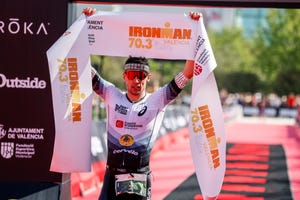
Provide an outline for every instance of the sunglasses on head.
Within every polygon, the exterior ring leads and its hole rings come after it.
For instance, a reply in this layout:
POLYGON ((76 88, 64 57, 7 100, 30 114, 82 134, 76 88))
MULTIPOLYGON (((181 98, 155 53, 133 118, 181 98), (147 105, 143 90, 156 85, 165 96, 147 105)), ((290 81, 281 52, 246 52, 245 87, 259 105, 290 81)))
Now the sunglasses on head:
POLYGON ((144 80, 147 76, 148 74, 146 72, 142 71, 126 71, 125 73, 127 78, 130 80, 132 80, 136 78, 136 77, 140 80, 144 80))

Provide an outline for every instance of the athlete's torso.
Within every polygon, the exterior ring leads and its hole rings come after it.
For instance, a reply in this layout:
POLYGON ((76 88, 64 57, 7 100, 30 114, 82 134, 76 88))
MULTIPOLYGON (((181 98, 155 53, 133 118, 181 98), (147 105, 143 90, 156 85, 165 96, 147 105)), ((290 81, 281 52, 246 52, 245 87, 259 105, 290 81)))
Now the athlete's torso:
POLYGON ((93 82, 95 92, 99 94, 104 100, 106 105, 107 119, 107 134, 108 156, 107 163, 109 166, 122 168, 133 169, 142 168, 140 167, 148 166, 149 162, 150 154, 154 141, 156 140, 163 117, 165 106, 177 96, 180 91, 175 91, 171 83, 168 84, 151 94, 147 94, 144 98, 139 101, 134 103, 129 100, 124 92, 122 92, 110 83, 99 77, 96 86, 93 82))

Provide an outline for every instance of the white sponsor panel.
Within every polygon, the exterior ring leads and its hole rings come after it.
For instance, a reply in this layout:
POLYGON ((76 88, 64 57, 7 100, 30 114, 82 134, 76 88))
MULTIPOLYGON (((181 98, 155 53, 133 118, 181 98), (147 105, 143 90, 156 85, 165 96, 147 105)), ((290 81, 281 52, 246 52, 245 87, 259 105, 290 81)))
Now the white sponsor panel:
POLYGON ((99 13, 87 19, 89 42, 91 53, 101 55, 128 56, 143 56, 148 58, 177 59, 183 58, 186 59, 193 59, 194 43, 194 39, 196 36, 196 32, 191 30, 196 24, 183 15, 173 14, 134 13, 126 12, 122 13, 100 12, 99 13))
POLYGON ((56 132, 54 153, 50 170, 62 172, 89 171, 90 167, 91 117, 91 79, 89 61, 89 54, 117 56, 143 56, 149 58, 174 59, 195 59, 195 68, 191 106, 191 118, 190 127, 191 149, 199 184, 204 195, 212 197, 219 195, 225 171, 225 156, 226 142, 224 130, 223 115, 216 83, 212 72, 216 65, 213 53, 204 26, 202 16, 198 22, 190 19, 190 17, 182 14, 140 13, 117 13, 101 11, 90 17, 81 16, 47 52, 51 80, 56 132), (70 68, 76 62, 78 78, 78 87, 75 91, 83 95, 77 103, 81 105, 81 116, 80 121, 72 121, 73 111, 77 112, 72 103, 73 95, 70 81, 61 81, 71 79, 70 68), (202 132, 194 128, 202 126, 202 132), (208 133, 209 129, 214 129, 208 133))
POLYGON ((51 171, 66 172, 90 171, 91 165, 90 157, 91 143, 91 107, 92 100, 91 71, 89 63, 89 52, 87 46, 86 33, 86 29, 82 28, 86 25, 85 17, 81 16, 59 39, 47 52, 51 82, 53 102, 55 126, 55 135, 54 150, 51 165, 51 171))
POLYGON ((223 112, 217 87, 213 72, 214 68, 217 66, 211 46, 204 25, 202 16, 198 22, 197 33, 196 53, 194 71, 190 112, 189 134, 190 138, 190 145, 198 182, 200 186, 204 198, 216 198, 221 190, 226 167, 226 143, 224 121, 223 116, 223 112))

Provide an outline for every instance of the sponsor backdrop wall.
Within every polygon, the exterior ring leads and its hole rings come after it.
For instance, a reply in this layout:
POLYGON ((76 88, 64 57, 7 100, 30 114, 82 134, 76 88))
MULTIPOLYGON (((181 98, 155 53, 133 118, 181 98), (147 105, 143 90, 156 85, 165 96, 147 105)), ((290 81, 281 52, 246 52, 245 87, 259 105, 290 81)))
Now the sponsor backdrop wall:
POLYGON ((0 4, 0 95, 0 145, 1 149, 0 160, 0 181, 60 181, 62 174, 50 172, 49 169, 54 143, 54 124, 49 73, 46 55, 47 50, 63 33, 67 27, 67 18, 68 0, 53 0, 49 1, 31 0, 2 0, 0 4))

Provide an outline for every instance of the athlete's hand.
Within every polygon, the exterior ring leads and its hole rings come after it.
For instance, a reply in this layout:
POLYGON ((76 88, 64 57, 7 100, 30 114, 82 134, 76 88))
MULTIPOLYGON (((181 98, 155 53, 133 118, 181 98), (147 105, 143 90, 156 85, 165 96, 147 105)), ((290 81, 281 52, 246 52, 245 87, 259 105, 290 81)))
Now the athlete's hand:
POLYGON ((96 74, 97 76, 98 74, 98 73, 95 68, 91 66, 91 72, 92 80, 96 74))
POLYGON ((186 61, 183 71, 182 71, 186 78, 187 77, 189 79, 191 79, 193 77, 194 65, 194 60, 186 60, 186 61))
POLYGON ((84 14, 87 16, 91 16, 91 15, 95 14, 96 10, 97 9, 93 8, 87 7, 88 8, 84 8, 82 12, 84 14))
POLYGON ((201 14, 197 12, 190 12, 189 15, 192 20, 198 21, 201 16, 201 14))

